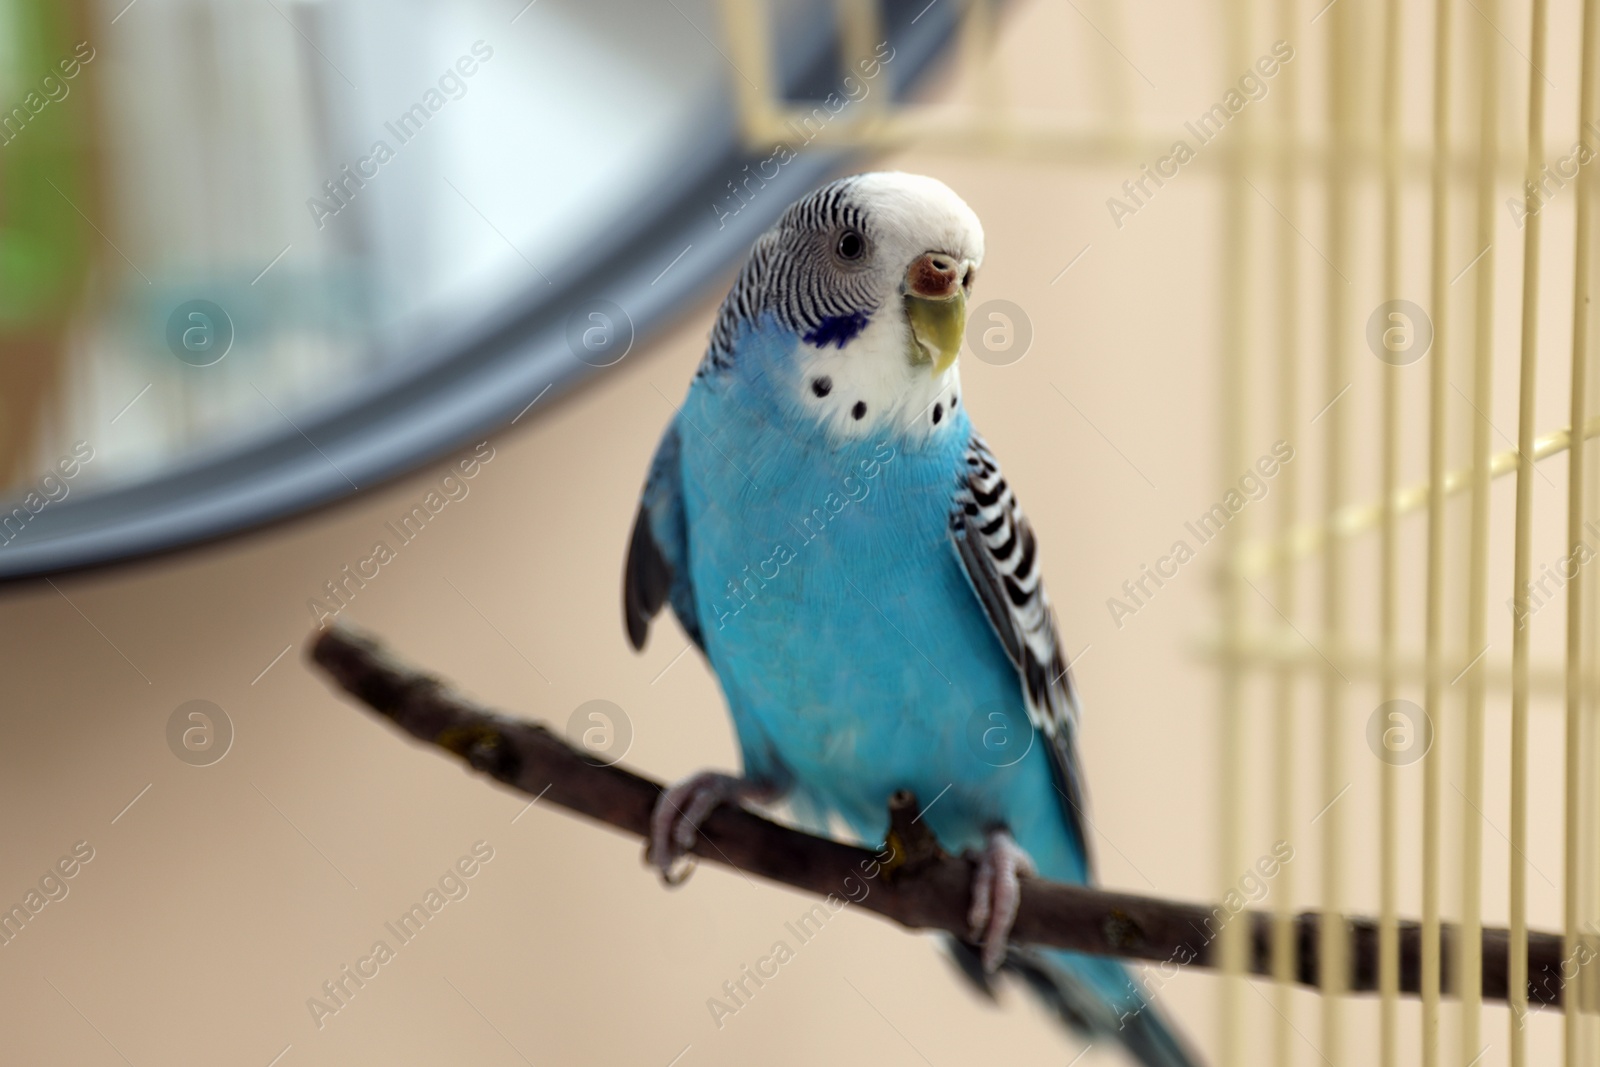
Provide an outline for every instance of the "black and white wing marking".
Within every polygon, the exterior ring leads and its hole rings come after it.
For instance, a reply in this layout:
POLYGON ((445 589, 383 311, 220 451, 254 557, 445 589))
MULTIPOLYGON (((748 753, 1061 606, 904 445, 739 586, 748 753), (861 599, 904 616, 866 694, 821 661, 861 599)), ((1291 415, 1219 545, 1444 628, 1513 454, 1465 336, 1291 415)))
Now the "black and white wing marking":
POLYGON ((969 441, 951 514, 951 536, 970 583, 1017 671, 1032 726, 1048 747, 1057 787, 1065 803, 1065 815, 1084 849, 1086 860, 1092 870, 1090 843, 1086 831, 1085 789, 1077 752, 1078 700, 1057 636, 1049 599, 1042 583, 1035 535, 983 439, 975 433, 969 441))
POLYGON ((624 617, 630 642, 636 650, 643 648, 651 620, 668 601, 688 636, 704 651, 704 641, 695 608, 688 567, 688 537, 681 490, 681 474, 678 433, 675 422, 666 429, 651 465, 630 540, 624 576, 624 617))

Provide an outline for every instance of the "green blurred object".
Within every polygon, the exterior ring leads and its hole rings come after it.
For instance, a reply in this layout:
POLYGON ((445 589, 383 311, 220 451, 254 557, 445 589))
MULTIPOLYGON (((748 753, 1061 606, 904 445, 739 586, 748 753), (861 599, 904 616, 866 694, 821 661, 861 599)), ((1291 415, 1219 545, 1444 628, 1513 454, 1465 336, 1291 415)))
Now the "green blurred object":
POLYGON ((54 334, 60 328, 86 284, 91 264, 91 230, 72 204, 85 205, 91 197, 92 137, 90 109, 80 99, 86 67, 73 78, 64 78, 60 62, 80 63, 75 47, 85 39, 74 34, 81 24, 81 4, 49 0, 0 0, 13 45, 15 82, 8 86, 0 105, 0 209, 0 331, 54 334), (18 111, 27 116, 24 124, 18 122, 18 111))
POLYGON ((26 476, 38 430, 61 386, 68 328, 90 278, 96 237, 78 210, 93 207, 93 112, 84 99, 82 58, 95 55, 85 38, 73 36, 75 28, 88 25, 85 0, 0 0, 0 32, 10 35, 12 80, 3 86, 0 110, 0 480, 9 483, 26 476))

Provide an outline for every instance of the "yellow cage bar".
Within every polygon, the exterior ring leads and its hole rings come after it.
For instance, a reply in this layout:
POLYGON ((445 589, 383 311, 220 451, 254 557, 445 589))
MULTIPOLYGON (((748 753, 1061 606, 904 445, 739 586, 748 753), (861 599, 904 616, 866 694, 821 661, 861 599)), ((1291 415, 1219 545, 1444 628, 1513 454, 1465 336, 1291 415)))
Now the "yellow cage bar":
MULTIPOLYGON (((1600 466, 1587 455, 1600 429, 1600 376, 1590 373, 1597 109, 1596 0, 1438 0, 1430 6, 1368 0, 1225 0, 1204 53, 1224 84, 1268 41, 1293 38, 1301 58, 1277 85, 1274 116, 1251 114, 1195 166, 1216 189, 1218 292, 1216 455, 1225 480, 1248 463, 1253 434, 1303 441, 1316 462, 1285 467, 1275 505, 1225 528, 1214 618, 1197 619, 1198 647, 1217 667, 1217 886, 1227 889, 1260 834, 1301 838, 1315 825, 1319 875, 1284 872, 1272 900, 1271 990, 1246 991, 1244 928, 1224 927, 1217 1012, 1205 1051, 1217 1064, 1487 1064, 1532 1062, 1526 955, 1513 951, 1510 1003, 1484 1004, 1478 934, 1488 918, 1525 949, 1531 916, 1529 873, 1557 888, 1559 915, 1538 912, 1538 924, 1564 931, 1571 995, 1555 1036, 1565 1064, 1597 1063, 1600 922, 1600 603, 1577 555, 1600 542, 1600 466), (1343 919, 1359 900, 1379 919, 1376 993, 1363 1008, 1345 990, 1343 919), (1317 992, 1300 989, 1292 917, 1306 908, 1323 912, 1317 992), (1421 920, 1421 996, 1400 997, 1400 919, 1421 920), (1530 818, 1561 821, 1559 883, 1530 861, 1530 818), (1415 760, 1390 754, 1388 709, 1409 704, 1428 743, 1415 760), (1542 383, 1536 370, 1558 342, 1540 316, 1558 310, 1571 329, 1568 372, 1542 383), (1273 773, 1252 777, 1250 725, 1268 723, 1273 773), (1375 734, 1383 749, 1371 774, 1348 763, 1351 736, 1375 734), (1559 761, 1547 758, 1543 711, 1560 707, 1559 761), (1559 774, 1560 813, 1529 808, 1559 774), (1343 796, 1356 787, 1371 796, 1364 823, 1343 796), (1516 399, 1514 439, 1495 415, 1516 399), (1442 945, 1444 923, 1460 923, 1460 943, 1442 945), (1418 347, 1390 348, 1391 325, 1418 347), (1364 849, 1359 879, 1344 861, 1364 849)), ((877 154, 913 147, 1009 165, 1082 168, 1147 161, 1168 147, 1160 120, 1140 112, 1133 65, 1098 47, 1088 116, 1019 108, 993 53, 1018 5, 961 0, 947 79, 963 92, 874 102, 816 132, 814 144, 877 154)), ((729 79, 752 150, 769 147, 809 104, 777 93, 771 15, 764 4, 722 0, 723 38, 740 76, 729 79)), ((1072 51, 1101 37, 1113 50, 1161 29, 1115 2, 1085 3, 1072 51)), ((836 0, 841 61, 866 55, 891 21, 891 6, 836 0)))

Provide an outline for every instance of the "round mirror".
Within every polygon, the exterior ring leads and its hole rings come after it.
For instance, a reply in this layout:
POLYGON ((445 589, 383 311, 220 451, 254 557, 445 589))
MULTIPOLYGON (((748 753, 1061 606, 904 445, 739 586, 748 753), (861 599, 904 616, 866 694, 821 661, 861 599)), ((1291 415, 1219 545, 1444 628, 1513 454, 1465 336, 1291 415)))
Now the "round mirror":
MULTIPOLYGON (((741 145, 733 87, 750 81, 717 42, 719 21, 711 3, 637 4, 572 0, 233 2, 226 0, 0 0, 0 437, 0 580, 127 560, 240 531, 373 487, 495 427, 533 417, 569 387, 617 362, 727 270, 782 207, 844 161, 796 130, 796 151, 761 177, 741 145)), ((787 0, 771 10, 784 45, 770 76, 796 99, 823 98, 839 80, 833 3, 787 0)), ((882 30, 896 58, 881 69, 882 91, 904 91, 948 37, 954 12, 889 4, 882 30)))

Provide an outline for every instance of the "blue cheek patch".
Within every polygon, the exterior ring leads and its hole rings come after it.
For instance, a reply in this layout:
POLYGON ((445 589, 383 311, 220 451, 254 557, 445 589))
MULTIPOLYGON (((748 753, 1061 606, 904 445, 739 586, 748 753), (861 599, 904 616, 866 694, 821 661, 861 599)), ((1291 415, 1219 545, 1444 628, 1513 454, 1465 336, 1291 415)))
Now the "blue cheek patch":
POLYGON ((831 343, 841 349, 867 326, 871 318, 865 311, 857 311, 845 316, 835 316, 824 318, 818 326, 803 336, 804 342, 819 347, 826 347, 831 343))

